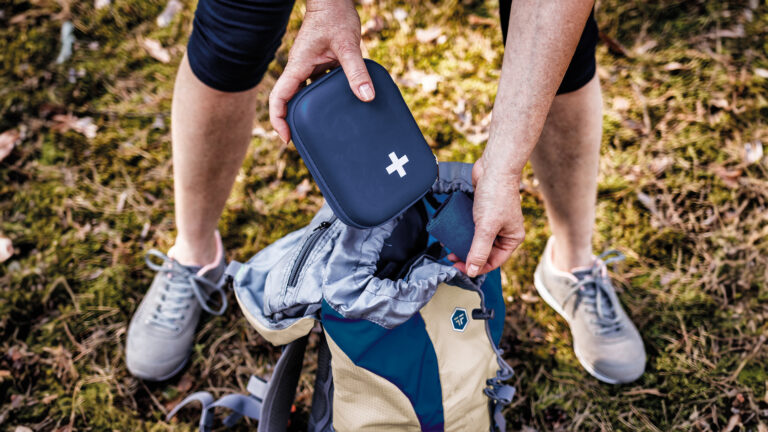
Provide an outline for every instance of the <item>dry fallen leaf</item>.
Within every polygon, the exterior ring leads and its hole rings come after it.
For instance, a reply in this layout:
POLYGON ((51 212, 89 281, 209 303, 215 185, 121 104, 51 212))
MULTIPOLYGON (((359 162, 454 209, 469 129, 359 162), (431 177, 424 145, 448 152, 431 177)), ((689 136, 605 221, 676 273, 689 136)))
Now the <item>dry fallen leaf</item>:
POLYGON ((130 194, 128 190, 122 192, 118 198, 118 202, 116 208, 116 213, 120 213, 124 210, 127 199, 130 194))
POLYGON ((754 142, 744 144, 744 162, 748 165, 761 161, 763 157, 764 151, 762 142, 758 140, 754 142))
POLYGON ((398 22, 403 23, 407 17, 409 13, 405 10, 401 8, 395 8, 393 12, 393 16, 398 22))
POLYGON ((721 109, 728 110, 730 106, 729 102, 723 98, 716 98, 710 101, 711 105, 721 109))
POLYGON ((598 35, 601 40, 607 45, 610 52, 617 55, 628 57, 627 51, 625 47, 615 39, 603 31, 599 31, 598 35))
POLYGON ((156 114, 156 115, 153 122, 151 126, 152 129, 164 130, 166 126, 165 123, 165 119, 163 115, 161 114, 156 114))
POLYGON ((438 27, 432 27, 425 29, 416 29, 416 37, 419 42, 424 43, 429 43, 439 38, 442 34, 442 30, 438 27))
POLYGON ((9 238, 5 237, 0 237, 0 263, 1 263, 9 259, 13 255, 14 251, 12 242, 9 238))
POLYGON ((477 15, 472 14, 468 16, 468 21, 470 25, 479 25, 496 26, 498 22, 498 18, 486 17, 481 17, 477 15))
POLYGON ((643 124, 635 120, 631 119, 623 119, 621 123, 625 127, 637 133, 637 134, 644 135, 646 132, 645 128, 643 124))
POLYGON ((26 426, 18 425, 14 430, 14 432, 32 432, 34 431, 30 428, 26 426))
POLYGON ((94 9, 99 10, 107 7, 111 5, 111 0, 95 0, 94 3, 94 9))
POLYGON ((434 92, 437 88, 438 83, 442 81, 444 77, 434 74, 428 74, 423 76, 420 83, 423 90, 428 93, 434 92))
POLYGON ((538 327, 534 327, 529 330, 528 335, 529 339, 533 342, 543 342, 545 337, 545 333, 538 327))
POLYGON ((430 74, 414 69, 407 72, 399 82, 407 87, 415 88, 414 87, 420 86, 425 93, 432 93, 437 89, 438 83, 442 82, 444 79, 441 75, 435 74, 430 74))
POLYGON ((11 129, 0 134, 0 161, 7 157, 18 143, 21 135, 18 129, 11 129))
POLYGON ((738 38, 745 37, 746 34, 743 25, 739 24, 730 29, 721 29, 713 32, 709 34, 710 37, 715 38, 738 38))
POLYGON ((729 169, 721 165, 714 165, 712 168, 712 172, 716 175, 722 180, 725 185, 731 188, 739 188, 739 180, 742 174, 742 169, 738 168, 734 169, 729 169))
POLYGON ((177 13, 181 11, 183 7, 182 3, 178 0, 170 0, 166 5, 164 9, 161 14, 157 17, 156 22, 157 25, 162 28, 166 27, 170 24, 177 13))
POLYGON ((641 44, 637 46, 633 49, 634 53, 641 55, 646 53, 657 46, 658 42, 655 40, 650 39, 641 44))
POLYGON ((521 298, 525 303, 534 304, 532 303, 537 303, 540 299, 538 296, 528 292, 525 292, 521 294, 521 298))
POLYGON ((767 427, 764 423, 760 422, 759 424, 758 422, 757 431, 760 432, 768 432, 768 425, 767 427))
POLYGON ((252 130, 252 136, 255 136, 263 138, 271 138, 269 139, 277 138, 279 137, 276 131, 272 130, 274 129, 267 130, 261 126, 255 126, 252 130))
POLYGON ((648 389, 641 388, 638 389, 634 389, 627 391, 623 393, 624 396, 645 395, 650 395, 662 397, 667 396, 655 388, 646 388, 648 389))
POLYGON ((768 404, 768 381, 767 379, 765 383, 765 388, 764 397, 763 399, 766 404, 768 404))
POLYGON ((661 175, 664 172, 671 166, 674 164, 674 159, 671 157, 666 155, 653 159, 649 165, 649 169, 657 176, 661 175))
POLYGON ((661 286, 666 286, 675 279, 676 275, 675 273, 669 272, 662 275, 659 282, 661 286))
POLYGON ((476 145, 486 141, 489 136, 489 129, 491 118, 491 114, 490 113, 483 118, 477 123, 473 123, 472 115, 466 111, 466 102, 464 99, 460 99, 452 111, 458 116, 458 121, 451 124, 458 131, 464 135, 469 142, 476 145))
POLYGON ((637 198, 640 203, 649 210, 651 214, 659 219, 662 219, 662 216, 658 209, 656 205, 656 199, 645 193, 638 191, 637 194, 637 198))
POLYGON ((614 110, 619 111, 625 111, 629 109, 630 107, 630 101, 624 97, 618 96, 613 99, 613 103, 612 103, 614 110))
POLYGON ((171 58, 169 51, 161 45, 159 41, 152 39, 141 39, 140 42, 143 47, 151 57, 161 62, 166 63, 170 62, 171 58))
POLYGON ((768 69, 760 68, 756 68, 754 71, 754 73, 758 76, 762 78, 768 79, 768 69))
POLYGON ((58 398, 58 395, 56 394, 49 394, 41 399, 41 402, 46 405, 51 403, 54 400, 58 398))
POLYGON ((726 426, 723 430, 723 432, 730 432, 734 430, 741 422, 741 419, 739 414, 733 414, 730 418, 726 426))
POLYGON ((370 37, 379 32, 385 28, 385 23, 384 19, 380 16, 376 15, 366 22, 362 27, 361 32, 361 36, 364 38, 370 37))
POLYGON ((312 185, 307 177, 295 188, 295 194, 298 199, 302 199, 306 198, 308 193, 312 190, 312 185))
POLYGON ((676 71, 682 69, 684 69, 684 65, 680 63, 675 61, 676 62, 672 62, 668 63, 664 66, 664 70, 669 71, 676 71))
POLYGON ((59 114, 52 117, 55 123, 51 128, 63 133, 72 130, 82 134, 90 139, 96 138, 98 127, 93 121, 93 118, 89 117, 79 118, 71 114, 59 114))
POLYGON ((192 374, 185 374, 179 381, 176 387, 179 393, 183 394, 188 392, 193 387, 194 381, 192 374))

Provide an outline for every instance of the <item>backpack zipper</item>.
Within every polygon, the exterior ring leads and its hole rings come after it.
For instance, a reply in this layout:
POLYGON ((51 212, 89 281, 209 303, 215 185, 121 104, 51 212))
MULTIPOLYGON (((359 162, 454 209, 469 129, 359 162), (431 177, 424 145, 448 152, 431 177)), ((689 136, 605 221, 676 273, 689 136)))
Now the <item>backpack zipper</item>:
POLYGON ((289 275, 287 287, 295 287, 301 270, 306 261, 309 256, 311 250, 317 242, 326 229, 331 226, 331 221, 323 221, 312 232, 302 247, 294 264, 289 275))

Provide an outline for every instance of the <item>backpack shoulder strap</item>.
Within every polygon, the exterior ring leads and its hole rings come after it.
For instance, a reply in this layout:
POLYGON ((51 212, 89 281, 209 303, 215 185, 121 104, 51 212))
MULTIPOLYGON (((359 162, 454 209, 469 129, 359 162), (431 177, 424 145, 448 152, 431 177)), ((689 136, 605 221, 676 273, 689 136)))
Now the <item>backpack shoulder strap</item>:
POLYGON ((209 392, 202 391, 194 393, 183 400, 167 415, 167 419, 172 418, 182 408, 192 402, 201 402, 202 410, 199 424, 200 432, 210 432, 214 426, 214 408, 223 407, 230 409, 233 413, 226 417, 223 422, 226 427, 232 426, 244 416, 259 421, 258 432, 282 432, 286 430, 302 366, 308 338, 308 334, 286 345, 274 369, 272 378, 267 382, 256 376, 251 376, 247 388, 249 395, 237 394, 228 394, 215 401, 209 392))
POLYGON ((282 353, 274 369, 272 377, 269 382, 268 389, 264 398, 261 414, 257 432, 282 432, 286 430, 300 375, 307 343, 309 336, 307 335, 288 344, 282 353))
POLYGON ((192 402, 200 402, 202 406, 202 410, 199 423, 199 430, 202 432, 210 432, 214 425, 214 409, 217 407, 226 407, 234 412, 226 417, 223 423, 228 427, 232 426, 243 416, 258 420, 261 416, 262 404, 262 397, 266 391, 267 383, 255 376, 251 376, 248 386, 249 395, 235 394, 228 394, 217 400, 208 392, 203 391, 194 393, 190 395, 177 405, 166 417, 169 421, 182 408, 192 402))
POLYGON ((308 432, 333 432, 332 419, 333 383, 331 368, 331 354, 324 331, 320 336, 317 358, 317 368, 311 410, 309 420, 308 432))

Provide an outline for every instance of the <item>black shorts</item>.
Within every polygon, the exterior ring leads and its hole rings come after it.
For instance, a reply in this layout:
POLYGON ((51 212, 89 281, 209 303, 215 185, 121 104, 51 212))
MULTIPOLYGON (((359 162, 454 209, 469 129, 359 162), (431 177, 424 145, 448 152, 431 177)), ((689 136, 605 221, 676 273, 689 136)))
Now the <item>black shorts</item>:
MULTIPOLYGON (((247 90, 256 86, 262 78, 280 45, 294 4, 294 0, 199 0, 195 14, 193 30, 189 40, 187 52, 192 70, 201 81, 212 88, 222 91, 234 92, 247 90)), ((592 14, 587 22, 571 62, 557 93, 561 94, 579 89, 593 77, 596 69, 595 48, 598 37, 597 26, 592 14)), ((500 0, 500 10, 502 34, 506 38, 511 0, 500 0)))
MULTIPOLYGON (((576 49, 562 81, 558 89, 557 94, 561 94, 571 92, 577 90, 587 84, 595 74, 596 70, 595 50, 598 39, 598 30, 593 11, 588 18, 576 49)), ((509 13, 510 15, 511 0, 500 0, 500 12, 503 41, 506 41, 509 13)))

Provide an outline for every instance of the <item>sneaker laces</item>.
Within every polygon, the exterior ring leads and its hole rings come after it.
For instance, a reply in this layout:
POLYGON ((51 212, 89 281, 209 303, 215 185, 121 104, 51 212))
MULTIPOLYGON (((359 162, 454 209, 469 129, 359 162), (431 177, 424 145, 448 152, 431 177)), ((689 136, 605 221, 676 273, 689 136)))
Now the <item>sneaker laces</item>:
POLYGON ((195 297, 201 306, 203 310, 214 315, 222 315, 227 307, 227 297, 221 286, 197 274, 160 251, 151 249, 145 257, 145 261, 150 268, 163 274, 167 279, 158 298, 157 309, 152 313, 149 322, 173 331, 178 331, 179 327, 176 322, 185 318, 185 311, 189 309, 188 300, 195 297), (217 293, 220 298, 220 307, 214 310, 210 304, 213 293, 217 293), (153 258, 161 259, 162 263, 158 264, 153 262, 153 258))
POLYGON ((587 311, 595 317, 589 322, 596 326, 596 333, 602 335, 618 331, 622 328, 621 317, 616 311, 616 307, 610 294, 614 289, 607 274, 606 266, 625 259, 624 255, 616 250, 608 250, 600 255, 585 275, 581 276, 578 282, 573 287, 563 301, 564 305, 571 297, 575 298, 576 304, 575 311, 580 304, 584 304, 587 311))

